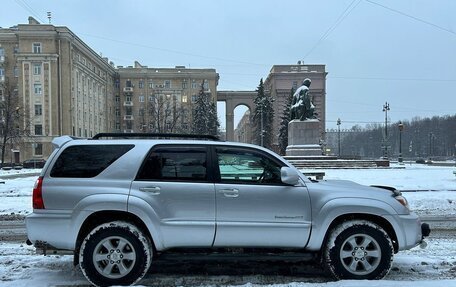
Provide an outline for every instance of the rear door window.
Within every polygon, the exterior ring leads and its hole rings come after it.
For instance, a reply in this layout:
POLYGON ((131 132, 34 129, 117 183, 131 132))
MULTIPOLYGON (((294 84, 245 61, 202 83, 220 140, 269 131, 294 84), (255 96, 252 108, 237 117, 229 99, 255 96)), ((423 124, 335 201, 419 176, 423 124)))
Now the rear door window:
POLYGON ((138 173, 137 180, 152 181, 175 181, 204 182, 208 180, 207 165, 207 147, 177 146, 160 146, 154 148, 149 154, 138 173))
POLYGON ((50 176, 55 177, 84 178, 88 178, 95 177, 123 155, 134 147, 134 145, 82 145, 76 146, 77 145, 66 148, 56 161, 51 171, 50 176))

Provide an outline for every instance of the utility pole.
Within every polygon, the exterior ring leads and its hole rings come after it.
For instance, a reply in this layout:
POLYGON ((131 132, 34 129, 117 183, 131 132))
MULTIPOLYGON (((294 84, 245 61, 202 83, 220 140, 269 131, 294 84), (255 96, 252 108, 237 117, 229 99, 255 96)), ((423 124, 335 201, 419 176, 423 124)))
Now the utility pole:
POLYGON ((387 116, 388 112, 390 109, 389 103, 388 102, 385 102, 384 106, 383 104, 383 112, 385 112, 385 125, 384 142, 384 154, 383 158, 386 159, 388 159, 388 133, 387 129, 388 123, 387 116))

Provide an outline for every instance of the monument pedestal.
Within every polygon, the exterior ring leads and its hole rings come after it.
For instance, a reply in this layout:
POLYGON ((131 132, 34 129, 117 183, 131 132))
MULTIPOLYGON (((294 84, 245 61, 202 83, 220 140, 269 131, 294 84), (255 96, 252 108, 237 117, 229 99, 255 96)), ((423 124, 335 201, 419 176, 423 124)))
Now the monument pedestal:
POLYGON ((309 119, 304 121, 297 120, 293 120, 289 122, 288 127, 288 145, 286 149, 286 156, 322 156, 322 150, 320 144, 321 135, 320 134, 320 121, 317 119, 309 119))

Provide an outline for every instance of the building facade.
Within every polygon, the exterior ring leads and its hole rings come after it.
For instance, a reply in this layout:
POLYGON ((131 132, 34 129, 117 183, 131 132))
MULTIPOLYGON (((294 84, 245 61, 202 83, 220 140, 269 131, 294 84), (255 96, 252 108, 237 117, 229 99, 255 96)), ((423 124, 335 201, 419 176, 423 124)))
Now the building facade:
POLYGON ((52 151, 52 139, 57 136, 68 135, 79 137, 91 137, 100 132, 187 132, 191 129, 192 113, 192 106, 201 90, 212 101, 217 101, 217 88, 219 76, 214 69, 190 69, 183 66, 172 68, 149 68, 136 62, 134 66, 126 67, 117 67, 94 51, 68 28, 45 24, 41 24, 30 16, 29 22, 8 28, 0 28, 0 103, 0 114, 4 112, 4 100, 12 93, 17 101, 14 108, 20 110, 26 116, 18 120, 22 131, 20 140, 8 141, 5 151, 5 162, 20 162, 29 158, 46 158, 52 151))
POLYGON ((118 67, 120 93, 115 98, 115 131, 128 133, 135 132, 182 133, 188 133, 192 128, 192 111, 198 95, 202 90, 212 103, 217 101, 217 88, 219 76, 215 69, 190 69, 183 66, 177 66, 173 68, 150 68, 135 62, 135 66, 125 67, 118 67))
POLYGON ((247 110, 242 117, 237 125, 236 129, 234 131, 234 141, 246 143, 253 143, 252 132, 251 122, 252 122, 250 110, 247 110))
POLYGON ((114 66, 95 52, 66 27, 58 27, 53 25, 41 24, 30 16, 29 23, 0 29, 0 47, 3 51, 2 80, 2 91, 13 91, 18 100, 16 110, 23 111, 26 116, 21 119, 24 132, 21 141, 12 141, 6 151, 20 151, 20 161, 28 158, 39 157, 47 157, 52 151, 51 141, 53 137, 65 134, 83 137, 88 137, 102 131, 108 131, 113 129, 113 114, 108 112, 113 109, 113 102, 115 90, 115 81, 117 74, 114 66))

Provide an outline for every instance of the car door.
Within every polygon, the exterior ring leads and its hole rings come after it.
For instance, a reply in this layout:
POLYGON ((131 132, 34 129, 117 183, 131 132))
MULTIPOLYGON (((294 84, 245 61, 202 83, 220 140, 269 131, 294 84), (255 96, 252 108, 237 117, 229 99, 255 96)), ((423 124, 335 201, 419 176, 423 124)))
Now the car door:
POLYGON ((215 231, 215 193, 213 180, 210 175, 207 148, 203 145, 160 145, 153 148, 149 153, 132 184, 130 196, 139 197, 149 204, 158 218, 160 234, 166 248, 183 246, 210 247, 213 242, 215 231))
POLYGON ((217 226, 214 246, 275 247, 304 247, 309 239, 311 220, 310 198, 307 189, 302 182, 297 186, 287 185, 281 182, 281 167, 286 165, 266 152, 250 148, 219 146, 215 148, 215 158, 218 164, 218 181, 215 186, 216 190, 216 222, 217 226))

